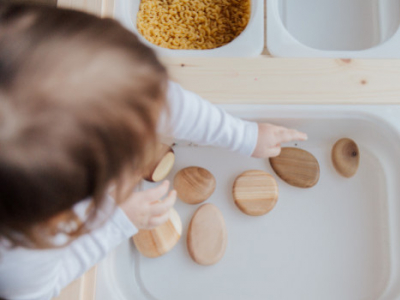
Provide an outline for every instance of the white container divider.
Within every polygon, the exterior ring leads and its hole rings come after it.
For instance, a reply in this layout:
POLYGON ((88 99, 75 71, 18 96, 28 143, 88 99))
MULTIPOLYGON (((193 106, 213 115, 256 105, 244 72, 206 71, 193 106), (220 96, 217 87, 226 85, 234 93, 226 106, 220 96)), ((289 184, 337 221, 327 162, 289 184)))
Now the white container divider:
POLYGON ((251 0, 251 16, 248 25, 242 33, 230 43, 221 47, 213 49, 199 50, 178 50, 162 48, 147 41, 138 31, 136 25, 136 18, 139 8, 140 0, 116 0, 115 2, 114 17, 124 25, 124 26, 138 35, 141 41, 156 51, 159 56, 169 56, 174 57, 178 56, 191 57, 251 57, 259 55, 263 51, 264 45, 264 0, 251 0))
POLYGON ((320 57, 343 58, 400 58, 400 0, 267 0, 267 47, 272 55, 283 57, 320 57))
MULTIPOLYGON (((216 265, 206 267, 198 265, 190 259, 186 245, 186 236, 189 222, 198 205, 189 205, 178 200, 175 207, 181 217, 184 230, 181 239, 172 251, 159 258, 151 259, 141 256, 131 241, 124 242, 100 264, 97 273, 96 300, 172 300, 263 300, 354 300, 358 299, 385 300, 400 300, 400 292, 400 106, 337 106, 221 105, 230 113, 249 120, 266 121, 308 132, 309 140, 305 142, 291 143, 285 146, 299 147, 309 151, 319 160, 321 172, 320 181, 314 188, 301 189, 289 185, 277 177, 266 160, 243 157, 222 149, 195 146, 181 141, 174 148, 176 155, 176 163, 168 179, 173 180, 174 174, 182 168, 193 165, 204 167, 213 173, 217 182, 216 190, 207 202, 215 204, 221 211, 225 219, 228 232, 228 244, 225 255, 216 265), (231 192, 235 177, 248 169, 260 169, 272 174, 277 180, 279 187, 279 199, 274 209, 266 215, 258 217, 246 216, 235 206, 231 192), (331 149, 335 142, 344 136, 356 140, 360 150, 360 167, 355 176, 349 179, 340 176, 333 167, 331 160, 331 149)), ((156 184, 146 183, 145 188, 156 184)))

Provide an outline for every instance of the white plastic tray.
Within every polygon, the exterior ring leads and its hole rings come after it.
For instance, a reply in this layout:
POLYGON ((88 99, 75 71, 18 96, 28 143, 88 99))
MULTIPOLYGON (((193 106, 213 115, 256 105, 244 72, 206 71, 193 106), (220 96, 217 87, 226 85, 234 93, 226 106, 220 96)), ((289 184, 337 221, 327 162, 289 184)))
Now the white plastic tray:
POLYGON ((267 46, 272 55, 286 57, 328 57, 351 58, 400 58, 400 0, 267 0, 267 46))
POLYGON ((197 57, 250 57, 260 55, 264 47, 264 0, 251 0, 251 16, 248 24, 246 28, 238 37, 228 44, 215 49, 201 50, 175 50, 163 48, 155 45, 149 42, 142 36, 138 33, 136 25, 136 16, 139 9, 140 0, 115 0, 114 17, 121 22, 124 26, 138 35, 141 41, 155 50, 160 56, 174 56, 197 57))
POLYGON ((339 300, 389 300, 400 299, 400 175, 400 107, 394 106, 297 106, 233 105, 223 107, 234 114, 247 119, 271 122, 300 129, 309 134, 309 141, 289 144, 307 150, 315 155, 321 166, 320 182, 312 189, 301 189, 290 186, 278 179, 280 195, 276 207, 267 215, 260 217, 252 217, 245 215, 234 205, 231 194, 232 185, 235 177, 245 170, 260 169, 274 174, 267 161, 242 157, 220 149, 190 146, 183 142, 176 146, 176 164, 169 179, 180 169, 187 166, 196 165, 209 169, 217 178, 217 189, 208 201, 218 206, 225 217, 228 233, 228 244, 225 256, 218 264, 208 267, 198 265, 191 260, 186 249, 186 232, 191 217, 198 206, 190 206, 178 200, 176 207, 183 221, 184 232, 181 240, 171 252, 157 259, 148 259, 140 255, 130 241, 124 242, 99 265, 96 300, 156 299, 161 300, 222 300, 257 300, 261 299, 278 300, 339 300), (360 168, 354 178, 346 179, 338 175, 331 164, 330 151, 336 140, 343 137, 353 138, 360 146, 361 160, 360 168))

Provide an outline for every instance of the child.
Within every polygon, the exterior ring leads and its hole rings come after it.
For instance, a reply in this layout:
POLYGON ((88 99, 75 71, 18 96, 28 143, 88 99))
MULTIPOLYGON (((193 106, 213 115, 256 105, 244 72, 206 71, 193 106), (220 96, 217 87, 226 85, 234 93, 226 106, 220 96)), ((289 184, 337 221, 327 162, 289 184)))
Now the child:
POLYGON ((281 127, 244 121, 231 116, 175 83, 169 82, 167 72, 150 49, 139 42, 137 37, 112 20, 104 20, 79 12, 37 6, 3 5, 0 9, 0 299, 49 299, 57 295, 61 289, 80 276, 122 241, 131 237, 141 228, 148 229, 165 223, 176 198, 176 191, 168 191, 170 187, 167 181, 156 188, 140 192, 132 192, 152 157, 159 136, 163 135, 193 141, 202 145, 220 146, 245 155, 262 158, 279 155, 281 143, 308 138, 305 134, 281 127))

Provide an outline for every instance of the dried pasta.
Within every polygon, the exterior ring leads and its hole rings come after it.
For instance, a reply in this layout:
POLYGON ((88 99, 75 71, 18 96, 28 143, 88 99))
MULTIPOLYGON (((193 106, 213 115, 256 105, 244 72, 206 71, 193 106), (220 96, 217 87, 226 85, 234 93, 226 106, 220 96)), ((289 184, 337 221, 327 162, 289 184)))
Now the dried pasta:
POLYGON ((251 9, 250 0, 142 0, 140 6, 137 16, 137 27, 139 32, 150 42, 161 47, 173 49, 211 49, 220 47, 230 42, 238 36, 246 27, 250 18, 251 9))

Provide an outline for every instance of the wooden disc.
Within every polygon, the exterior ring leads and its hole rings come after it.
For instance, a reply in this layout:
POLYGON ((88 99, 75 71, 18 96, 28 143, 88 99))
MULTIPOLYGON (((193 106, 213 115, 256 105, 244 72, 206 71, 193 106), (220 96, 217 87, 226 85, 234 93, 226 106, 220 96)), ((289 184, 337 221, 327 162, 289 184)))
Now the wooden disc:
POLYGON ((173 150, 170 146, 163 144, 159 144, 156 151, 157 153, 154 163, 150 164, 149 172, 144 176, 144 179, 151 182, 158 182, 166 178, 172 169, 175 161, 175 155, 173 150))
POLYGON ((266 214, 273 209, 277 202, 279 193, 277 184, 273 176, 265 172, 258 170, 251 170, 243 173, 236 178, 233 187, 233 196, 235 203, 243 213, 253 216, 258 216, 266 214))
POLYGON ((302 188, 310 188, 317 184, 320 176, 320 170, 318 161, 312 154, 302 149, 287 147, 289 148, 282 148, 280 155, 269 159, 271 166, 279 177, 290 185, 302 188))
POLYGON ((332 149, 332 161, 335 168, 339 174, 347 178, 354 176, 358 169, 359 165, 360 156, 359 149, 356 143, 352 140, 347 138, 339 139, 335 144, 332 149))
POLYGON ((174 179, 174 188, 176 189, 178 198, 186 203, 191 204, 198 204, 206 200, 211 196, 214 191, 216 187, 216 181, 214 176, 207 170, 203 168, 199 167, 188 167, 179 171, 176 175, 174 179))
POLYGON ((199 207, 194 214, 190 223, 187 236, 187 246, 190 255, 195 262, 202 265, 212 265, 218 262, 224 255, 227 243, 227 232, 225 222, 222 214, 216 206, 208 203, 199 207))
POLYGON ((150 258, 155 258, 160 256, 168 252, 176 245, 180 238, 182 233, 182 225, 181 220, 178 214, 175 209, 171 209, 171 213, 170 218, 167 222, 153 229, 149 230, 140 230, 133 238, 134 243, 139 252, 143 255, 150 258))

